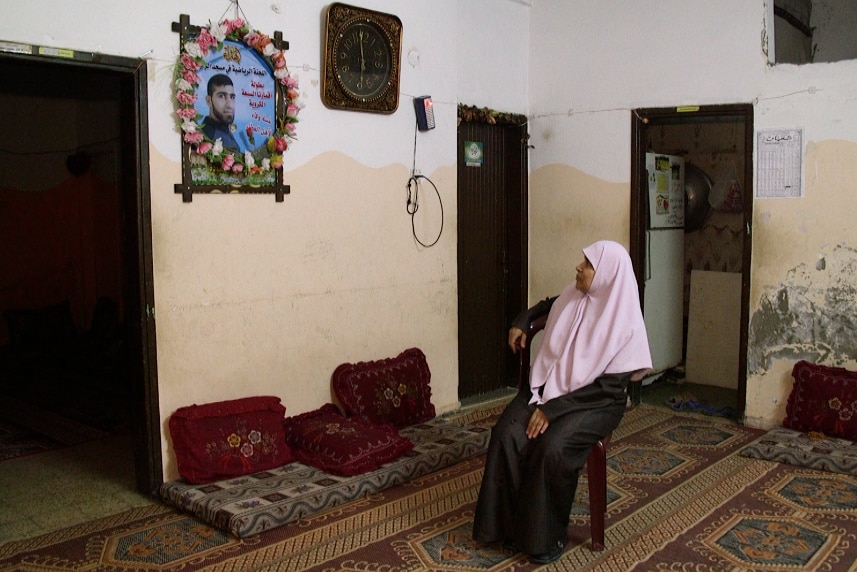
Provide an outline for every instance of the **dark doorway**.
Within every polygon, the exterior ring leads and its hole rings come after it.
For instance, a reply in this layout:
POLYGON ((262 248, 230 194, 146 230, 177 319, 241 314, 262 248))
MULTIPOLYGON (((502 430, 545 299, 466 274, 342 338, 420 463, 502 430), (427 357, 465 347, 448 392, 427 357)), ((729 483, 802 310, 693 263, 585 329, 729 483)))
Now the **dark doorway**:
POLYGON ((15 112, 24 114, 32 120, 25 136, 4 130, 0 145, 4 166, 41 157, 42 169, 32 169, 0 180, 4 209, 4 233, 15 238, 17 253, 2 260, 4 290, 0 305, 4 315, 2 350, 4 376, 18 396, 62 415, 81 416, 80 421, 102 425, 99 429, 130 432, 134 446, 134 470, 138 491, 151 495, 163 480, 156 371, 147 118, 146 61, 18 44, 18 53, 0 53, 0 97, 17 105, 15 112), (40 380, 42 390, 25 392, 15 380, 40 380), (81 406, 69 407, 73 398, 80 398, 81 406))
POLYGON ((728 275, 740 283, 740 307, 735 398, 734 406, 739 419, 743 418, 746 400, 747 348, 749 313, 752 217, 753 207, 753 106, 746 104, 699 106, 634 110, 631 116, 632 126, 630 252, 638 281, 645 315, 645 289, 647 273, 647 258, 658 255, 647 251, 647 231, 649 227, 649 188, 647 180, 646 152, 679 156, 698 173, 710 173, 714 179, 691 191, 706 190, 724 180, 723 173, 733 171, 741 189, 740 206, 728 210, 711 207, 708 194, 703 197, 687 195, 686 209, 702 205, 705 209, 686 210, 684 240, 684 344, 681 371, 688 358, 688 330, 694 327, 694 316, 688 313, 691 279, 695 270, 728 275))
POLYGON ((526 119, 522 116, 514 116, 510 122, 461 121, 458 130, 458 251, 459 399, 466 398, 517 385, 517 365, 506 345, 508 326, 516 314, 525 308, 527 291, 527 175, 528 171, 526 119))

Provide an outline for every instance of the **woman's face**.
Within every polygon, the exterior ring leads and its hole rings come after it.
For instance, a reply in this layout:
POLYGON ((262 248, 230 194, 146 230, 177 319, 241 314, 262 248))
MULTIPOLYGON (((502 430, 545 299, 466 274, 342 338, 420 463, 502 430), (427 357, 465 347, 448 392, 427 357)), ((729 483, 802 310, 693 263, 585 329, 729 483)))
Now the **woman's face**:
POLYGON ((587 293, 591 285, 596 271, 588 259, 584 256, 584 260, 576 267, 576 289, 583 293, 587 293))

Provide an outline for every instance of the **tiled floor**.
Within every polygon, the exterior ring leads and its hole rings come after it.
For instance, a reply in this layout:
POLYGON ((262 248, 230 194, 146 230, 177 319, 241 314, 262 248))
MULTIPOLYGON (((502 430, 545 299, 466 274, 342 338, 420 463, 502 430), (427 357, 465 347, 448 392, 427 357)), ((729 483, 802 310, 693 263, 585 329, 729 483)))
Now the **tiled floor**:
POLYGON ((32 537, 157 501, 135 491, 132 445, 130 435, 115 435, 98 440, 6 461, 0 463, 0 543, 32 537))
MULTIPOLYGON (((641 389, 641 402, 647 404, 655 406, 664 406, 676 408, 682 402, 693 402, 694 406, 716 410, 723 410, 728 407, 737 410, 737 391, 733 389, 688 383, 665 376, 649 385, 641 389)), ((692 411, 694 409, 684 409, 692 411)))

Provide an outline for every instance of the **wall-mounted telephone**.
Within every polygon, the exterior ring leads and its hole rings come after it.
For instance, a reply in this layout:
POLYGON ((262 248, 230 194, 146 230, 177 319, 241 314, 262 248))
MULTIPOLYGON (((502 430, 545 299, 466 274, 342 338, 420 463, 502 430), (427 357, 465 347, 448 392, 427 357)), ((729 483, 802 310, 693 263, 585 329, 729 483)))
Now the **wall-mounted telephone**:
POLYGON ((414 97, 414 104, 418 129, 421 131, 427 131, 436 127, 431 96, 414 97))

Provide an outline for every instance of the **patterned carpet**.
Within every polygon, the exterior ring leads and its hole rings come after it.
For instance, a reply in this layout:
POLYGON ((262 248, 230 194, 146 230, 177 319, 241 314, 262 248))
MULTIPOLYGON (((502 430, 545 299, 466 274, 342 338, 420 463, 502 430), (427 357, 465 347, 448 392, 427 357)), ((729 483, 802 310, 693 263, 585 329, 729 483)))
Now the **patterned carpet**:
MULTIPOLYGON (((544 569, 555 570, 653 571, 822 570, 833 572, 857 569, 857 478, 742 457, 737 452, 763 432, 738 426, 728 420, 642 405, 628 412, 615 434, 609 452, 609 482, 606 551, 593 553, 589 548, 586 485, 583 481, 569 531, 570 542, 562 558, 544 569)), ((415 481, 274 530, 241 540, 224 534, 160 504, 116 515, 38 538, 0 545, 0 572, 41 570, 180 571, 375 571, 394 572, 432 570, 453 572, 536 569, 525 556, 471 541, 472 516, 485 458, 478 457, 415 481)))

